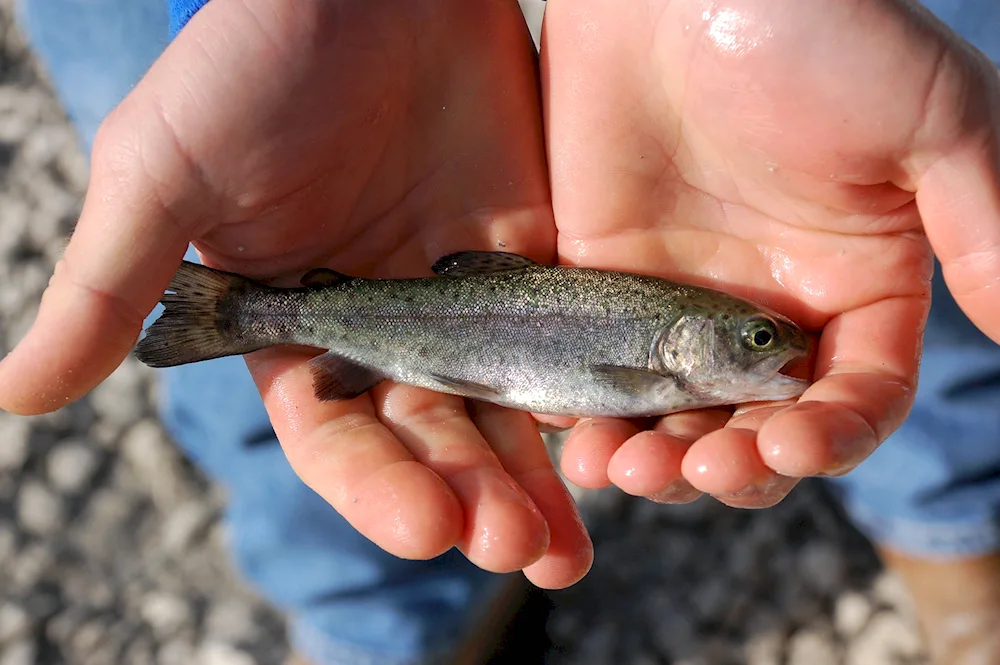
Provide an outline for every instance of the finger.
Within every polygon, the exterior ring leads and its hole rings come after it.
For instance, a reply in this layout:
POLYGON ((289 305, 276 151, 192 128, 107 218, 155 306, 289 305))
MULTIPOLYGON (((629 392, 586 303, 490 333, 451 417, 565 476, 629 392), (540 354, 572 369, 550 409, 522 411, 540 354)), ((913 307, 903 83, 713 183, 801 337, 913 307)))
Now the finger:
MULTIPOLYGON (((386 382, 372 390, 377 414, 392 434, 407 448, 414 458, 445 481, 458 499, 464 513, 464 527, 458 542, 459 549, 477 566, 495 572, 508 572, 519 570, 541 558, 549 546, 549 530, 544 517, 530 497, 506 471, 469 415, 462 398, 405 385, 386 382)), ((537 431, 533 428, 533 437, 538 439, 541 455, 545 452, 537 431)), ((526 442, 529 447, 534 438, 526 442)))
POLYGON ((536 585, 543 588, 564 588, 582 579, 593 564, 593 546, 573 499, 554 468, 539 434, 530 415, 488 404, 476 402, 471 404, 470 408, 473 419, 501 463, 514 480, 529 494, 544 516, 548 525, 549 541, 547 550, 541 558, 524 569, 524 574, 536 585))
POLYGON ((648 496, 653 500, 664 503, 687 503, 701 495, 681 475, 681 461, 692 443, 709 432, 724 427, 732 414, 726 410, 704 410, 678 413, 666 416, 658 421, 654 430, 639 433, 629 439, 615 452, 608 465, 608 476, 613 483, 625 492, 637 496, 648 496))
POLYGON ((154 194, 160 189, 138 155, 159 150, 162 171, 155 175, 169 181, 171 189, 191 195, 194 189, 184 164, 171 161, 172 147, 159 144, 145 128, 158 127, 158 117, 151 111, 140 124, 135 122, 132 104, 118 113, 118 119, 104 125, 96 143, 90 184, 79 222, 44 294, 36 320, 23 340, 0 364, 0 408, 22 414, 35 414, 50 411, 82 396, 109 375, 128 354, 140 332, 143 319, 152 310, 181 261, 188 242, 187 234, 154 194), (72 344, 66 343, 66 334, 72 334, 72 344))
POLYGON ((344 402, 320 402, 313 395, 311 372, 304 363, 311 354, 297 351, 270 349, 248 355, 247 364, 262 396, 276 434, 293 469, 305 483, 322 497, 362 534, 387 551, 402 558, 427 560, 457 545, 465 530, 462 506, 452 489, 435 473, 417 460, 380 421, 368 395, 344 402))
POLYGON ((773 506, 786 496, 797 483, 797 479, 780 476, 764 464, 757 450, 756 433, 753 429, 729 427, 711 433, 693 443, 682 463, 683 476, 697 489, 713 496, 727 505, 740 508, 761 508, 773 506))
POLYGON ((825 327, 817 352, 817 380, 794 405, 775 414, 760 426, 758 449, 765 463, 780 474, 790 476, 838 475, 847 472, 869 456, 879 443, 902 424, 913 402, 922 331, 930 303, 921 298, 892 298, 837 316, 825 327))
POLYGON ((567 479, 580 487, 591 489, 599 489, 610 485, 607 468, 612 456, 623 443, 640 431, 635 425, 625 420, 605 418, 582 419, 572 430, 564 445, 561 458, 561 467, 567 479))

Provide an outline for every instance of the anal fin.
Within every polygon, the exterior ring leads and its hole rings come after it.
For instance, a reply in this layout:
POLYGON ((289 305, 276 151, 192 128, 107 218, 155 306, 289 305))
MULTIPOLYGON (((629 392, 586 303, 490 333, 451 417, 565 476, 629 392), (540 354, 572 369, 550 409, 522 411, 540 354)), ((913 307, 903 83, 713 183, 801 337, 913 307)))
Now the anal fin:
POLYGON ((463 396, 488 402, 495 402, 501 395, 490 387, 474 382, 433 374, 432 378, 438 382, 454 391, 454 392, 463 396))
POLYGON ((364 393, 385 379, 385 376, 376 371, 360 365, 332 352, 328 352, 313 358, 308 362, 313 378, 314 393, 320 401, 338 401, 352 399, 364 393))

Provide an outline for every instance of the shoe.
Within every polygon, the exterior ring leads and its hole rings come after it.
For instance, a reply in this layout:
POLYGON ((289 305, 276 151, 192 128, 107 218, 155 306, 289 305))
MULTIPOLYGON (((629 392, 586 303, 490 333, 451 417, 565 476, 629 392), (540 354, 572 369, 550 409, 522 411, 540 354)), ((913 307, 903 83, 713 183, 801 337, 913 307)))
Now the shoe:
POLYGON ((936 560, 913 557, 886 549, 878 550, 887 568, 899 575, 908 589, 934 665, 1000 665, 1000 553, 964 559, 936 560))

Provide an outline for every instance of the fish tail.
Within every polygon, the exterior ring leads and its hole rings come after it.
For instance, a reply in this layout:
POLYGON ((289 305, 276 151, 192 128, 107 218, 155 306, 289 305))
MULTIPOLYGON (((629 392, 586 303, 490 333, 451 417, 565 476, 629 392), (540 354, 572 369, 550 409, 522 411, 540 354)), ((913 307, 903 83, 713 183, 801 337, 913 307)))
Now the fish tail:
POLYGON ((244 277, 184 261, 168 286, 168 292, 160 301, 165 307, 165 311, 147 330, 135 349, 135 356, 150 367, 168 367, 217 358, 248 353, 265 347, 273 343, 240 326, 239 305, 252 291, 265 290, 264 286, 244 277))

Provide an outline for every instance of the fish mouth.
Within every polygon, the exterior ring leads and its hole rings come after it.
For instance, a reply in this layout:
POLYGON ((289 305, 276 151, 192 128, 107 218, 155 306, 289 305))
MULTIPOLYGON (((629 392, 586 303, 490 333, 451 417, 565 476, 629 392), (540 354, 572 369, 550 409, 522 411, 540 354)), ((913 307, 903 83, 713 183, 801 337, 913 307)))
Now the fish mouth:
POLYGON ((809 376, 810 370, 808 359, 809 354, 808 350, 795 349, 793 353, 784 359, 783 363, 776 367, 770 377, 760 383, 757 392, 760 400, 782 400, 800 396, 812 383, 808 378, 802 378, 809 376))

